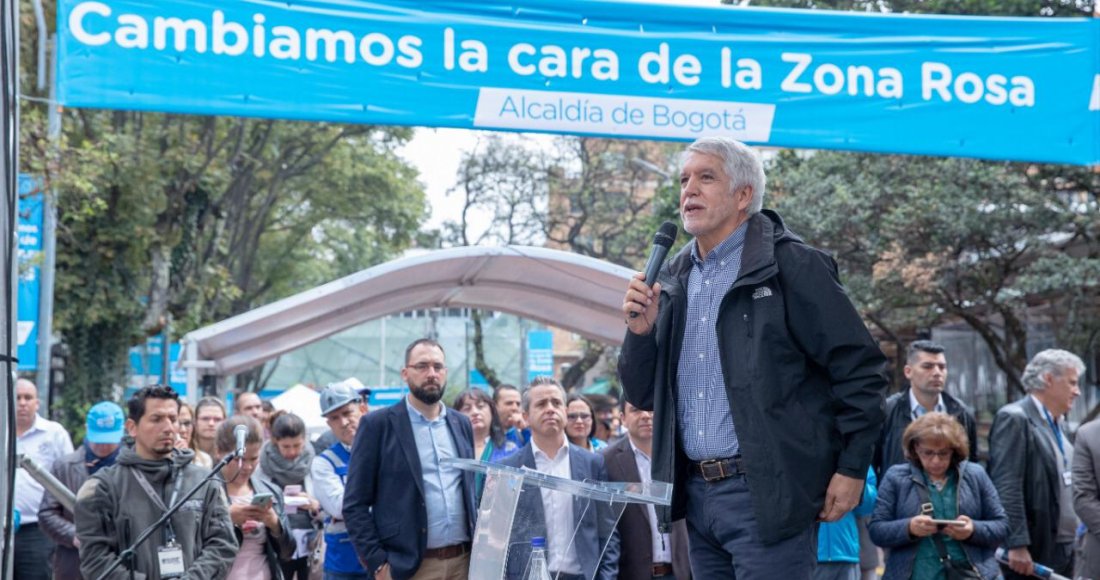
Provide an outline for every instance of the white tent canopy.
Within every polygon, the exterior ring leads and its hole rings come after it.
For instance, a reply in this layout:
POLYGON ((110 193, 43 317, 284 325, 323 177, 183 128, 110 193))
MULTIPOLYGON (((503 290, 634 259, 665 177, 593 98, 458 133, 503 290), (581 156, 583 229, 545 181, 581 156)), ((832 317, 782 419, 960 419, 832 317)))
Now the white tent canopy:
POLYGON ((472 307, 504 312, 552 325, 609 344, 621 344, 624 330, 620 308, 626 285, 632 270, 582 255, 539 247, 509 246, 505 247, 466 247, 441 250, 391 261, 242 314, 189 333, 183 338, 188 376, 188 392, 197 392, 198 373, 225 375, 237 373, 361 323, 400 312, 439 307, 472 307))
POLYGON ((320 413, 320 394, 313 389, 304 385, 298 384, 288 389, 271 399, 272 405, 278 410, 285 410, 301 417, 306 425, 307 431, 311 435, 325 431, 328 427, 326 422, 320 413))

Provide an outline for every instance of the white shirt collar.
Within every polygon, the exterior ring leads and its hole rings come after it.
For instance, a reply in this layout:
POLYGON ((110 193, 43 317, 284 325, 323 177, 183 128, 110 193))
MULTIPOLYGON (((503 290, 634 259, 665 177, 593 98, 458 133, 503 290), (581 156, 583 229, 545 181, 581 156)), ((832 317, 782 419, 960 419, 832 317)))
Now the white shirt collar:
POLYGON ((651 461, 651 457, 646 453, 634 444, 633 440, 628 435, 627 437, 629 441, 630 446, 632 449, 635 455, 639 455, 647 461, 651 461))
MULTIPOLYGON (((410 418, 414 412, 416 417, 418 417, 425 422, 431 422, 434 420, 429 420, 418 408, 414 406, 411 400, 412 394, 407 394, 406 405, 410 413, 410 418)), ((437 403, 440 407, 440 412, 436 420, 444 419, 446 417, 447 409, 446 405, 444 405, 437 403)))
MULTIPOLYGON (((915 418, 926 413, 927 412, 921 404, 916 398, 912 387, 910 387, 908 393, 910 404, 911 415, 915 418)), ((943 400, 942 394, 939 394, 935 405, 931 412, 946 412, 945 406, 943 400)))
POLYGON ((562 446, 558 450, 554 458, 552 460, 535 442, 533 438, 531 442, 532 448, 536 458, 540 457, 548 461, 557 461, 561 459, 563 452, 567 457, 569 450, 569 445, 568 438, 564 434, 562 435, 563 441, 562 446))
POLYGON ((24 434, 18 437, 26 437, 37 431, 43 430, 41 424, 45 419, 35 413, 33 422, 29 429, 23 433, 24 434))
POLYGON ((1029 393, 1028 397, 1033 403, 1037 409, 1045 418, 1049 416, 1057 423, 1060 417, 1056 416, 1048 410, 1042 402, 1033 394, 1029 393))

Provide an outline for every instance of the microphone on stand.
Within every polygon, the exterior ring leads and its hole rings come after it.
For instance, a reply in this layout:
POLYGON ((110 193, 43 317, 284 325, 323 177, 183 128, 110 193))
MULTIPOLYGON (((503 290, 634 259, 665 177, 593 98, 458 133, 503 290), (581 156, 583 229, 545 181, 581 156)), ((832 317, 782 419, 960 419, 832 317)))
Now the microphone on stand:
POLYGON ((243 457, 245 449, 245 443, 248 432, 247 426, 243 425, 237 425, 234 429, 234 434, 236 442, 236 447, 235 456, 238 460, 239 467, 243 462, 243 457))
MULTIPOLYGON (((652 287, 656 281, 660 269, 678 234, 678 227, 672 221, 665 221, 654 235, 653 245, 644 272, 646 285, 652 287)), ((631 311, 629 317, 634 318, 638 317, 639 312, 631 311)))

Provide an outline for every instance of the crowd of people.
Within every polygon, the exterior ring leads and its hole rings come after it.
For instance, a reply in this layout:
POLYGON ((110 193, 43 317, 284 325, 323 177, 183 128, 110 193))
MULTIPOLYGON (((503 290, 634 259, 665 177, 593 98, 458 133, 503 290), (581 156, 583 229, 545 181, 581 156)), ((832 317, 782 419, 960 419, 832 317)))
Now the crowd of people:
MULTIPOLYGON (((78 496, 74 512, 24 474, 17 476, 18 507, 40 497, 38 509, 26 509, 16 541, 16 578, 97 579, 146 528, 200 482, 214 462, 228 458, 218 476, 111 576, 128 578, 127 566, 152 578, 173 576, 164 554, 178 553, 187 577, 244 579, 465 578, 485 476, 447 466, 443 457, 466 457, 531 469, 579 481, 651 482, 654 415, 624 400, 609 416, 607 439, 594 438, 595 405, 578 395, 568 395, 555 379, 540 376, 522 391, 517 414, 505 393, 521 391, 507 384, 493 394, 478 388, 461 391, 448 409, 441 401, 446 384, 445 354, 437 342, 422 338, 411 345, 403 374, 411 392, 401 403, 369 413, 362 391, 342 382, 324 388, 320 404, 335 443, 316 453, 300 416, 283 411, 270 414, 241 396, 231 417, 218 399, 204 398, 193 411, 170 387, 141 388, 127 403, 127 413, 114 402, 100 402, 88 410, 84 443, 73 452, 68 433, 38 414, 33 383, 19 382, 19 444, 78 496), (191 423, 195 417, 215 417, 202 432, 191 423), (199 465, 199 440, 211 450, 206 464, 199 465), (243 452, 237 457, 238 431, 243 433, 243 452)), ((1031 361, 1024 376, 1029 396, 1000 410, 991 431, 989 472, 975 459, 972 412, 945 390, 947 371, 943 346, 920 340, 909 347, 905 369, 911 387, 888 399, 880 446, 865 479, 860 504, 836 522, 818 524, 815 579, 861 579, 859 526, 865 523, 870 541, 887 551, 883 578, 941 579, 945 561, 967 578, 1027 577, 1038 562, 1068 577, 1091 578, 1100 560, 1093 534, 1100 534, 1100 423, 1085 424, 1072 447, 1063 424, 1084 367, 1080 359, 1064 351, 1044 350, 1031 361)), ((662 532, 654 505, 630 505, 609 528, 597 509, 575 514, 572 498, 560 491, 524 495, 516 517, 530 529, 545 530, 550 568, 558 578, 692 578, 688 522, 682 518, 662 532)), ((529 550, 521 541, 511 549, 505 578, 522 578, 529 550)))
POLYGON ((762 209, 765 175, 757 153, 733 139, 707 137, 688 146, 682 164, 680 211, 684 229, 694 237, 649 281, 641 271, 630 280, 621 306, 626 329, 618 370, 625 397, 618 405, 570 394, 552 377, 538 377, 521 389, 511 385, 459 393, 450 408, 442 403, 448 376, 445 349, 433 339, 416 339, 406 350, 401 375, 409 394, 394 405, 372 411, 354 379, 325 386, 318 403, 329 430, 310 444, 300 417, 272 412, 254 392, 237 394, 232 417, 220 399, 204 398, 191 409, 168 386, 143 387, 121 408, 109 401, 92 406, 80 451, 60 426, 39 416, 35 385, 17 382, 17 448, 51 470, 76 495, 75 510, 66 509, 22 470, 16 476, 16 504, 23 522, 16 536, 16 580, 46 578, 73 578, 179 578, 381 580, 467 579, 488 486, 484 477, 447 459, 478 459, 576 481, 672 484, 671 505, 628 504, 621 512, 589 506, 557 488, 528 489, 517 499, 515 523, 533 537, 511 538, 504 578, 525 580, 529 559, 544 558, 554 579, 854 579, 877 575, 879 547, 885 549, 884 578, 936 579, 1026 577, 1046 566, 1065 576, 1100 579, 1100 422, 1085 424, 1072 439, 1065 423, 1086 367, 1078 356, 1056 349, 1037 352, 1021 376, 1027 395, 997 411, 990 431, 987 470, 977 458, 977 423, 970 408, 947 391, 946 349, 933 342, 915 341, 905 354, 907 389, 886 399, 886 359, 847 296, 832 257, 802 242, 775 212, 762 209), (171 506, 180 510, 122 561, 125 550, 171 506))

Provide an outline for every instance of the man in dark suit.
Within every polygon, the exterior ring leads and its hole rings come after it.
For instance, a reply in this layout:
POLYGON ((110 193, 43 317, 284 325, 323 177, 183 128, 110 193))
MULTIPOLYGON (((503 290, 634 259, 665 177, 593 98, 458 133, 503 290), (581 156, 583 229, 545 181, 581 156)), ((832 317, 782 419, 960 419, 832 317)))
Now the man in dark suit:
MULTIPOLYGON (((577 580, 581 579, 614 580, 618 577, 618 536, 614 528, 615 521, 607 504, 595 501, 590 502, 566 492, 527 487, 520 497, 515 518, 516 525, 546 538, 548 566, 552 577, 562 580, 577 580)), ((501 464, 517 468, 526 467, 543 473, 576 481, 608 481, 602 457, 569 443, 564 432, 566 421, 566 394, 562 386, 551 377, 537 377, 523 394, 522 408, 531 432, 531 439, 522 449, 502 460, 501 464)), ((530 557, 529 538, 514 536, 508 557, 506 579, 520 580, 530 557)))
POLYGON ((344 502, 343 515, 355 549, 366 570, 378 580, 431 579, 466 579, 475 515, 473 473, 443 464, 441 460, 450 457, 473 459, 472 427, 462 413, 449 412, 441 402, 447 376, 443 348, 431 339, 418 339, 407 348, 405 367, 400 371, 411 393, 401 402, 363 417, 352 451, 344 502))
MULTIPOLYGON (((654 506, 630 503, 625 509, 617 525, 620 538, 620 578, 691 580, 691 574, 686 522, 682 519, 673 522, 670 531, 661 532, 658 528, 654 506)), ((622 416, 627 435, 602 451, 610 482, 650 482, 653 429, 653 413, 636 408, 624 399, 622 406, 622 416)))
POLYGON ((1034 563, 1040 563, 1067 577, 1073 577, 1073 551, 1077 521, 1074 511, 1072 481, 1073 447, 1064 430, 1064 417, 1079 394, 1078 381, 1085 367, 1079 357, 1066 351, 1050 349, 1040 352, 1029 362, 1021 378, 1028 395, 1021 400, 1004 406, 997 413, 990 432, 990 473, 1009 519, 1010 533, 1005 542, 1009 564, 1004 570, 1007 579, 1022 578, 1032 575, 1034 563))

